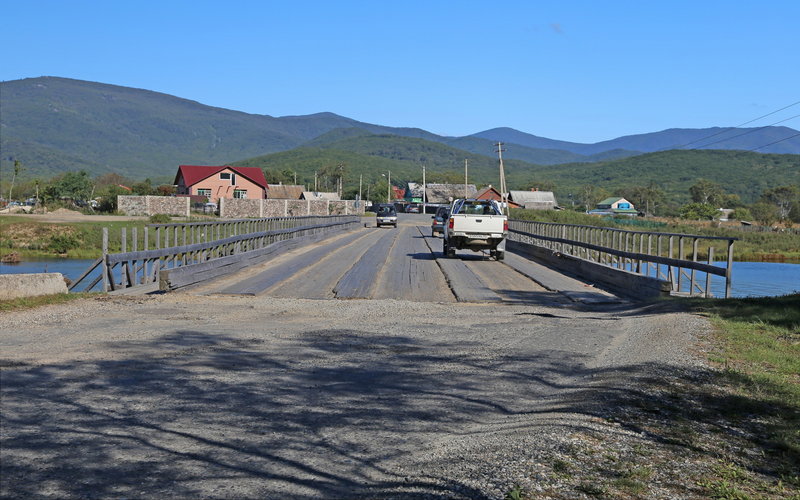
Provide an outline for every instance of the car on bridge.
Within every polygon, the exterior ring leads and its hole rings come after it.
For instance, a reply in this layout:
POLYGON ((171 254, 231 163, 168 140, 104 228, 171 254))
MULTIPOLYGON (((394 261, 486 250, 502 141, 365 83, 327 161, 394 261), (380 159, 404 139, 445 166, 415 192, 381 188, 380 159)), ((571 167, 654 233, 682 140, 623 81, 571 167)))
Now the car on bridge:
POLYGON ((491 257, 499 261, 504 259, 505 253, 505 240, 508 229, 507 216, 503 214, 497 202, 490 200, 466 199, 456 199, 451 206, 448 222, 444 227, 443 238, 443 252, 447 258, 455 257, 457 249, 467 249, 477 252, 489 249, 491 257))
POLYGON ((397 228, 397 214, 395 206, 392 204, 379 204, 376 210, 376 224, 378 228, 384 225, 391 225, 397 228))
POLYGON ((432 221, 431 228, 433 237, 439 234, 443 234, 444 230, 444 226, 449 216, 450 211, 449 207, 444 206, 438 208, 434 216, 432 216, 432 221))

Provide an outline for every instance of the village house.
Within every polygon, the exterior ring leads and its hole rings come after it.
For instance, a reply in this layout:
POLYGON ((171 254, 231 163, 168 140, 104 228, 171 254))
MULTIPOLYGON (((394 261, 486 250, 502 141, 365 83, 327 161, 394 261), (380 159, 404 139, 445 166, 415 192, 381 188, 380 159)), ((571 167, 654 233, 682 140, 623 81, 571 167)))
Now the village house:
POLYGON ((209 202, 218 203, 220 198, 259 199, 265 199, 268 187, 267 182, 262 170, 256 167, 209 166, 180 165, 175 178, 176 194, 180 196, 205 196, 209 202))
POLYGON ((273 184, 268 184, 267 198, 272 199, 281 199, 298 200, 302 199, 303 194, 306 190, 305 185, 295 185, 273 184))
POLYGON ((340 201, 341 199, 338 193, 332 192, 316 192, 306 191, 302 193, 301 199, 306 200, 321 200, 336 201, 340 201))
POLYGON ((477 191, 476 186, 472 184, 448 184, 428 183, 425 190, 426 202, 430 204, 449 205, 454 199, 463 198, 474 198, 477 191))
POLYGON ((591 215, 608 215, 612 216, 616 215, 637 216, 639 212, 637 211, 632 203, 625 199, 620 197, 610 197, 599 202, 596 206, 596 208, 588 212, 591 215))
MULTIPOLYGON (((495 188, 491 185, 489 185, 482 189, 475 194, 475 198, 481 200, 492 200, 502 204, 502 194, 495 188)), ((519 208, 523 205, 518 204, 507 198, 506 202, 510 208, 519 208)))
POLYGON ((530 191, 510 191, 509 196, 510 200, 526 209, 545 210, 551 210, 560 209, 552 191, 540 191, 532 188, 530 191))

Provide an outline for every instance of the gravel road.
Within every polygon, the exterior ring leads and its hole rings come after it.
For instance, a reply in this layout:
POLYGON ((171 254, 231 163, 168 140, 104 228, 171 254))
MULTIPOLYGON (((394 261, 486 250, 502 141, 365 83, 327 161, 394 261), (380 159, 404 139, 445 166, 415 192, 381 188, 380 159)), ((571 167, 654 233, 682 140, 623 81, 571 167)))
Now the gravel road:
MULTIPOLYGON (((137 297, 100 297, 28 311, 0 313, 0 360, 2 383, 2 496, 21 498, 501 498, 514 486, 545 495, 558 490, 561 479, 551 471, 560 452, 588 436, 602 436, 648 447, 655 441, 606 417, 628 389, 654 373, 688 370, 698 364, 689 350, 706 325, 701 317, 625 304, 589 308, 544 290, 526 304, 479 304, 393 300, 347 300, 205 295, 187 292, 137 297)), ((665 497, 654 484, 651 498, 665 497)))

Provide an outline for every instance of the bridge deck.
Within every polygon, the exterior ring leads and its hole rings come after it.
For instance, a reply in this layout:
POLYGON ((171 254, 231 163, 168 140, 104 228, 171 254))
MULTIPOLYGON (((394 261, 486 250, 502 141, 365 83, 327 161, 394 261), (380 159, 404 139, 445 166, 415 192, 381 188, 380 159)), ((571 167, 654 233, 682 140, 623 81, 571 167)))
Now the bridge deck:
POLYGON ((194 293, 248 295, 264 295, 293 298, 346 299, 396 299, 426 302, 564 303, 574 301, 592 304, 614 302, 621 300, 614 296, 509 252, 504 262, 491 261, 486 254, 459 250, 456 259, 444 258, 440 238, 432 237, 427 224, 427 217, 403 217, 397 229, 368 227, 331 238, 319 243, 295 249, 263 265, 248 269, 235 275, 194 288, 194 293))

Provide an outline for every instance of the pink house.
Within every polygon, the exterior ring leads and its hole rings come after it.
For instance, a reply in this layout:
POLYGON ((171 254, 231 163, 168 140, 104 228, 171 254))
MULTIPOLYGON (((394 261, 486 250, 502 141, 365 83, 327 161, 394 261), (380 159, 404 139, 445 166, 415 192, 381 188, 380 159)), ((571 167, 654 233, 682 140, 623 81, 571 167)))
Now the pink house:
POLYGON ((266 198, 267 182, 262 170, 256 167, 212 166, 202 166, 180 165, 174 182, 177 186, 176 195, 205 196, 210 201, 218 203, 220 198, 233 198, 262 199, 266 198))

